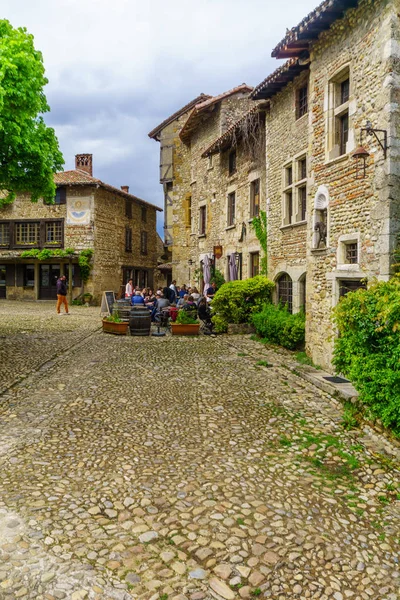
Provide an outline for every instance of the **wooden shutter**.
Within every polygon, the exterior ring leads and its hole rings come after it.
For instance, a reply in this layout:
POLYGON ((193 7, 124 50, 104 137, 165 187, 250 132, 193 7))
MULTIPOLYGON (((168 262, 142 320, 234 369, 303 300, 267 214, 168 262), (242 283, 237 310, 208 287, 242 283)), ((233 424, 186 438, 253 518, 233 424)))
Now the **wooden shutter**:
POLYGON ((168 180, 171 180, 173 176, 173 145, 161 146, 160 157, 160 181, 161 183, 168 180))
POLYGON ((7 265, 6 266, 6 286, 14 286, 15 284, 15 265, 13 264, 9 264, 7 265))

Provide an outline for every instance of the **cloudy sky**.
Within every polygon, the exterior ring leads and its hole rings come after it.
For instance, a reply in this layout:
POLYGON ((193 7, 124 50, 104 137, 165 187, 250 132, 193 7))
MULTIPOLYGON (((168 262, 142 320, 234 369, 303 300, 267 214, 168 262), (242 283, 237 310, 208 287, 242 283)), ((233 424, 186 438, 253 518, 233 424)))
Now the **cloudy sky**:
MULTIPOLYGON (((55 128, 65 160, 65 169, 73 169, 75 153, 93 153, 94 176, 116 186, 129 185, 132 193, 162 207, 162 189, 158 181, 159 144, 147 137, 148 132, 167 117, 202 92, 215 95, 244 82, 255 86, 282 63, 270 57, 271 50, 285 35, 286 28, 294 26, 318 4, 317 0, 212 0, 2 0, 2 18, 7 18, 15 27, 24 26, 34 35, 36 48, 42 51, 49 84, 45 91, 52 111, 46 118, 47 123, 55 128)), ((162 233, 162 212, 158 229, 162 233)))

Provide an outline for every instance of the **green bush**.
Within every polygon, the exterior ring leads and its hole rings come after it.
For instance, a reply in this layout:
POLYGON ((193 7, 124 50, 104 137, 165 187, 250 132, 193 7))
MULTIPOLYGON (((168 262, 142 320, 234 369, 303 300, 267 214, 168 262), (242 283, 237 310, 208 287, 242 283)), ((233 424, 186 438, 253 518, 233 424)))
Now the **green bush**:
POLYGON ((396 433, 400 435, 400 277, 396 276, 388 282, 376 282, 366 290, 362 289, 345 295, 334 310, 334 319, 339 332, 335 345, 333 362, 337 371, 347 376, 354 384, 360 395, 361 402, 368 406, 373 415, 379 418, 385 426, 393 428, 396 433))
POLYGON ((215 283, 218 289, 225 283, 225 279, 223 275, 219 269, 215 268, 211 277, 210 283, 215 283))
POLYGON ((252 315, 252 321, 258 334, 267 341, 271 343, 275 343, 292 350, 297 349, 303 345, 305 340, 305 318, 304 313, 299 313, 293 314, 289 313, 286 307, 278 306, 271 304, 266 304, 261 312, 252 315))
POLYGON ((256 277, 241 281, 242 280, 233 281, 225 283, 216 293, 212 302, 213 318, 214 328, 216 332, 225 332, 229 323, 239 324, 251 321, 251 315, 255 312, 259 312, 266 301, 270 300, 271 292, 275 284, 264 276, 256 276, 256 277))

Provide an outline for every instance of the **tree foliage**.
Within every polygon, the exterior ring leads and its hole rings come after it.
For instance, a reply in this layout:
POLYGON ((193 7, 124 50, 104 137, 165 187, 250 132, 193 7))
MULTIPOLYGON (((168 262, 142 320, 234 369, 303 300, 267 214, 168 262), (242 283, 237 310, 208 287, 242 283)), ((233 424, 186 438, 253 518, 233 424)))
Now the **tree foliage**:
POLYGON ((46 125, 42 116, 49 108, 43 89, 48 81, 45 76, 41 53, 34 48, 33 37, 25 28, 15 28, 6 20, 0 20, 0 190, 4 190, 0 201, 0 207, 12 202, 17 193, 29 192, 33 202, 42 197, 48 202, 53 202, 55 194, 54 173, 62 169, 63 159, 54 130, 46 125))
POLYGON ((277 344, 289 349, 294 350, 302 347, 305 341, 305 315, 301 312, 292 315, 285 306, 270 304, 265 304, 262 311, 252 314, 252 321, 258 334, 267 342, 277 344))

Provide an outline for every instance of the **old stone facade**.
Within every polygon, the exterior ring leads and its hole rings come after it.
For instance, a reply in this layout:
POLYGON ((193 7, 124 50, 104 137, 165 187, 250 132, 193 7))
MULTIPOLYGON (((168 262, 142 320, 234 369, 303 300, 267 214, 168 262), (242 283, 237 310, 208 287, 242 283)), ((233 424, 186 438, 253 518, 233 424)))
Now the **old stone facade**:
POLYGON ((386 279, 390 276, 392 256, 400 223, 398 130, 399 108, 399 3, 392 0, 345 0, 326 1, 297 27, 293 28, 272 53, 278 58, 289 58, 289 62, 255 88, 252 98, 269 100, 270 108, 266 126, 270 275, 277 283, 277 297, 290 302, 294 311, 306 305, 306 333, 307 351, 316 363, 330 368, 335 331, 330 312, 342 295, 375 278, 386 279), (362 135, 362 146, 368 151, 365 173, 361 164, 352 157, 362 135), (370 128, 381 131, 376 133, 383 145, 386 131, 388 148, 383 150, 370 128), (306 207, 300 205, 305 196, 306 207))
POLYGON ((76 170, 55 174, 57 192, 54 205, 47 205, 42 202, 32 203, 29 195, 20 196, 12 204, 0 209, 0 296, 4 298, 33 300, 55 298, 55 283, 60 274, 72 275, 72 298, 78 296, 83 291, 93 294, 94 302, 100 302, 102 291, 109 290, 119 292, 129 276, 133 276, 135 285, 153 285, 153 271, 157 264, 156 212, 159 208, 130 194, 127 185, 120 189, 107 185, 92 176, 92 155, 76 155, 76 170), (83 288, 78 261, 80 252, 89 248, 93 251, 91 277, 83 288), (20 257, 24 251, 37 248, 54 251, 53 255, 43 260, 20 257), (54 256, 56 250, 64 250, 69 248, 74 250, 69 256, 54 256))
MULTIPOLYGON (((236 267, 240 277, 245 278, 259 271, 260 246, 250 225, 251 218, 259 211, 261 193, 265 186, 265 146, 261 143, 258 155, 249 150, 249 145, 243 134, 243 123, 254 118, 254 103, 248 96, 251 89, 244 84, 223 94, 198 102, 182 115, 179 111, 176 117, 164 127, 154 130, 149 135, 161 142, 161 170, 167 172, 163 162, 165 146, 169 144, 172 148, 168 181, 164 183, 166 202, 166 240, 172 251, 173 278, 179 282, 203 287, 202 264, 207 254, 215 268, 219 269, 227 280, 231 277, 228 260, 231 254, 236 254, 236 267), (214 249, 217 245, 222 248, 222 257, 214 259, 214 249)), ((262 126, 257 133, 262 135, 262 126)))

